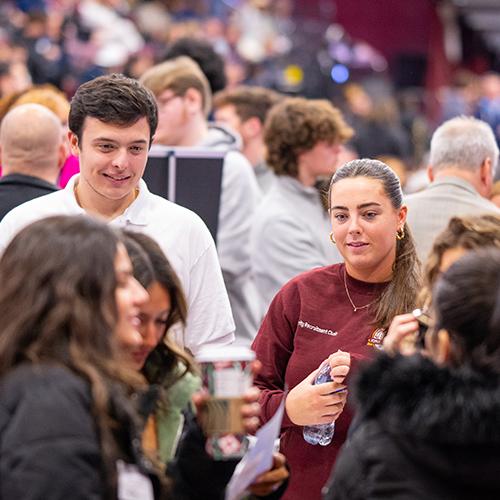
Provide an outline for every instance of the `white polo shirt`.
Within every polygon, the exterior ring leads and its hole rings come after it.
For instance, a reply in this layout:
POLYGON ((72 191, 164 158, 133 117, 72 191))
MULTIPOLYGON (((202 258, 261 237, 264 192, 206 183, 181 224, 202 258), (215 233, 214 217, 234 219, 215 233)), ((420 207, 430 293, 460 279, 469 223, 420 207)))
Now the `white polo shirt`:
MULTIPOLYGON (((175 340, 196 354, 202 345, 226 345, 234 340, 234 324, 214 242, 204 222, 193 212, 151 193, 142 179, 139 185, 139 194, 135 201, 119 216, 109 223, 114 226, 144 233, 153 238, 161 247, 180 279, 188 302, 188 318, 186 330, 174 332, 175 340)), ((34 221, 53 215, 70 215, 87 214, 76 202, 74 194, 74 186, 78 176, 74 176, 64 189, 29 201, 17 207, 8 213, 0 223, 0 255, 4 251, 11 239, 24 227, 34 221)))

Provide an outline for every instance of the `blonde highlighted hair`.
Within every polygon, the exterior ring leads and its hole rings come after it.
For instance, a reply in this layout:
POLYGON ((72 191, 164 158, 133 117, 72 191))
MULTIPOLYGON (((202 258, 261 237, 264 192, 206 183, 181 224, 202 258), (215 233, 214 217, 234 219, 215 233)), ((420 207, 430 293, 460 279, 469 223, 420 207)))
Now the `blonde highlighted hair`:
POLYGON ((212 105, 212 97, 210 87, 207 79, 198 65, 192 58, 183 56, 169 60, 154 66, 145 72, 139 80, 146 87, 157 97, 166 90, 171 90, 175 95, 184 96, 187 91, 192 88, 199 92, 202 98, 202 107, 205 116, 208 116, 212 105))

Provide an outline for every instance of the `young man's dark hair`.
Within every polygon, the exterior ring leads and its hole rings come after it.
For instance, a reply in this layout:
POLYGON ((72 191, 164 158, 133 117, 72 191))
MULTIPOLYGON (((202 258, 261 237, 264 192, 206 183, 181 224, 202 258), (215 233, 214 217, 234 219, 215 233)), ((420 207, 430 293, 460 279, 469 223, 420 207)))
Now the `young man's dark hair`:
POLYGON ((167 60, 174 59, 181 56, 187 56, 194 60, 200 67, 209 82, 212 94, 225 88, 227 81, 225 73, 223 58, 216 52, 211 44, 207 41, 188 37, 183 37, 174 42, 167 50, 162 60, 167 60))
POLYGON ((156 130, 158 121, 158 114, 156 100, 152 93, 136 80, 117 74, 113 74, 99 77, 80 86, 72 99, 69 115, 69 129, 81 140, 84 121, 87 116, 97 119, 105 123, 115 124, 121 126, 130 126, 143 117, 147 118, 150 130, 150 144, 156 130))
POLYGON ((268 111, 284 97, 273 90, 261 87, 240 86, 235 88, 221 91, 214 96, 213 105, 214 109, 220 108, 226 106, 234 106, 236 113, 242 122, 244 122, 253 117, 257 117, 263 125, 265 123, 268 111))

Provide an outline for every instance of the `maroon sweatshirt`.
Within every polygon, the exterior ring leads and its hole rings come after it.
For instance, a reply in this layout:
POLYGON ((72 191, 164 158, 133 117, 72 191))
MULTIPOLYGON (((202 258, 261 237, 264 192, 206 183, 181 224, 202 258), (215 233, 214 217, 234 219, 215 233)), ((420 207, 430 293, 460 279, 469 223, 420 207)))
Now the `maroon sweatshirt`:
MULTIPOLYGON (((338 264, 306 272, 289 281, 274 298, 252 346, 263 365, 261 372, 256 378, 256 384, 261 390, 262 419, 265 423, 271 418, 282 400, 285 383, 290 390, 314 370, 331 354, 340 349, 351 354, 350 379, 360 360, 372 358, 376 351, 374 344, 381 343, 382 337, 373 325, 373 308, 365 308, 354 312, 346 293, 344 282, 345 264, 338 264)), ((285 454, 291 469, 290 482, 284 498, 288 500, 321 499, 321 489, 329 477, 339 449, 345 441, 352 414, 347 406, 336 422, 335 434, 329 446, 311 445, 304 441, 302 433, 303 427, 292 423, 285 412, 282 426, 281 451, 285 454)), ((375 284, 362 282, 347 276, 347 286, 352 300, 358 308, 377 299, 387 283, 375 284)))

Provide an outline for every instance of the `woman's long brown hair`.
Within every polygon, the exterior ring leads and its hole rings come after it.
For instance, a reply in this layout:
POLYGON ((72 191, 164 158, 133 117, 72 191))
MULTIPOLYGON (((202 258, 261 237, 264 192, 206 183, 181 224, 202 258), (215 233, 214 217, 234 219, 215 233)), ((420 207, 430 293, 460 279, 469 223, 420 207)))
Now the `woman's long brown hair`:
POLYGON ((0 260, 0 309, 2 313, 2 333, 0 337, 0 376, 3 376, 19 364, 25 362, 36 364, 45 363, 63 365, 89 382, 91 392, 93 413, 96 419, 103 457, 104 472, 111 481, 110 489, 114 488, 115 469, 114 464, 119 452, 113 434, 114 424, 109 412, 110 386, 117 385, 129 392, 145 385, 143 377, 120 362, 114 344, 114 328, 117 321, 115 259, 120 240, 117 234, 104 224, 84 216, 55 216, 36 222, 19 232, 10 243, 0 260))

